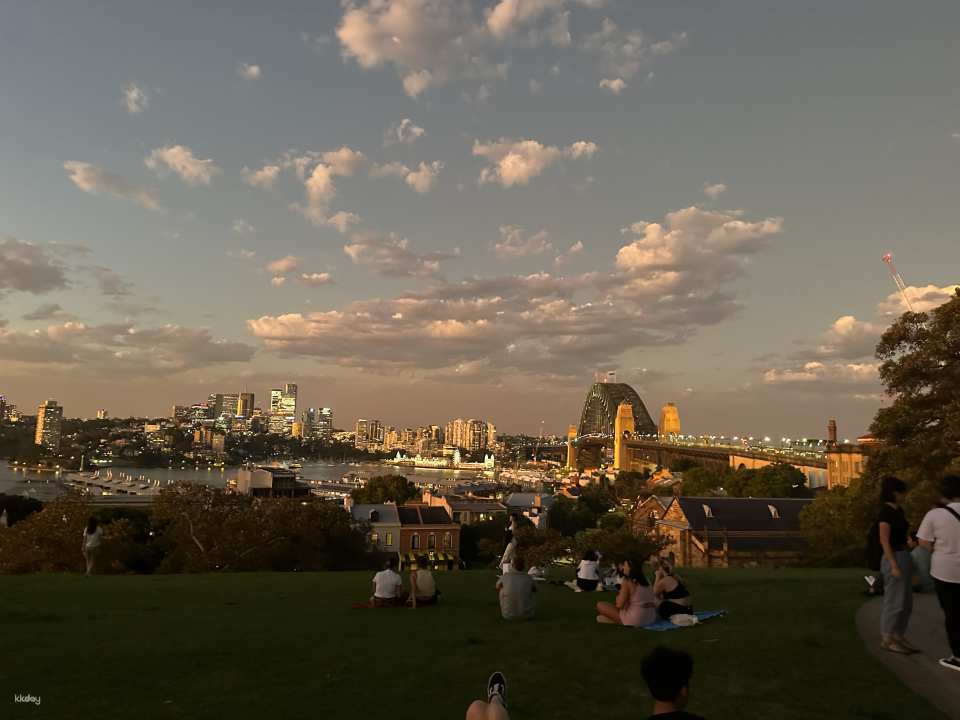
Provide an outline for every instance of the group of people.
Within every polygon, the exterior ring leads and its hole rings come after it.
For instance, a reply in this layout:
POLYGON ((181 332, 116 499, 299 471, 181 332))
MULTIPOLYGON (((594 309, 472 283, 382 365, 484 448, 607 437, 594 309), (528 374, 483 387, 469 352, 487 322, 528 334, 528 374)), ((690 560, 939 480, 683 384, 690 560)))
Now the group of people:
MULTIPOLYGON (((890 476, 883 479, 881 490, 881 506, 877 522, 877 530, 882 551, 881 568, 884 582, 883 607, 881 617, 881 646, 884 650, 901 654, 911 654, 919 651, 905 638, 913 607, 914 563, 910 548, 914 543, 902 504, 907 492, 907 484, 898 478, 890 476)), ((929 573, 945 617, 945 628, 952 655, 940 660, 940 665, 960 672, 960 475, 946 475, 940 482, 941 505, 927 512, 915 534, 917 545, 931 553, 929 573)))
MULTIPOLYGON (((635 627, 641 627, 655 622, 658 617, 667 620, 679 615, 689 616, 694 613, 692 597, 682 580, 675 575, 671 566, 665 559, 657 558, 653 584, 648 580, 644 572, 642 559, 625 560, 616 567, 620 581, 617 596, 614 603, 603 601, 597 603, 597 622, 635 627)), ((592 561, 586 558, 581 563, 581 569, 586 564, 585 572, 592 572, 592 561)))
MULTIPOLYGON (((690 685, 693 669, 693 659, 688 653, 658 645, 641 661, 641 672, 653 699, 652 713, 648 720, 705 720, 701 717, 685 711, 690 697, 690 685)), ((465 720, 510 720, 507 708, 507 682, 502 672, 495 672, 489 677, 486 701, 475 701, 468 707, 465 720)))
POLYGON ((429 562, 427 556, 420 556, 409 574, 409 589, 404 586, 403 578, 397 571, 397 560, 393 557, 389 558, 384 569, 376 574, 372 580, 372 594, 370 598, 370 605, 375 608, 409 606, 415 609, 419 606, 428 606, 438 604, 439 594, 433 574, 429 568, 429 562))

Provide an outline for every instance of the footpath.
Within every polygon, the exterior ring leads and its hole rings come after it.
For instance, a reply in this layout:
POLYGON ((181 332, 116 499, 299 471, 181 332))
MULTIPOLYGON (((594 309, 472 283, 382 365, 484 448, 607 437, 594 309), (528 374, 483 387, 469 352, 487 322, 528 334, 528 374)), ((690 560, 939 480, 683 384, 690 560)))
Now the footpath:
POLYGON ((882 598, 870 599, 861 607, 856 616, 857 628, 869 651, 900 678, 903 683, 917 694, 923 696, 952 720, 960 720, 960 673, 950 670, 939 665, 939 659, 950 655, 943 624, 943 615, 934 593, 914 594, 914 606, 907 637, 922 652, 912 655, 900 655, 879 649, 882 598))

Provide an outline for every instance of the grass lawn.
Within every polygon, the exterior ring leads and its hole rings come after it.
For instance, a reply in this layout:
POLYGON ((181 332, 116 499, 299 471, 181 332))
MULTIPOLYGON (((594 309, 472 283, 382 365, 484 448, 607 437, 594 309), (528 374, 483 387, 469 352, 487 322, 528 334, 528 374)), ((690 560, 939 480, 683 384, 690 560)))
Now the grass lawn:
POLYGON ((351 610, 350 603, 367 597, 368 573, 246 574, 183 576, 42 576, 0 577, 0 718, 179 718, 229 720, 252 718, 321 718, 460 719, 470 701, 482 695, 489 672, 501 668, 508 678, 512 718, 644 719, 651 703, 639 672, 640 657, 658 642, 683 648, 695 655, 692 711, 714 720, 821 718, 942 718, 868 655, 855 631, 853 615, 862 600, 859 574, 851 570, 712 570, 686 573, 699 609, 727 608, 729 616, 698 627, 663 633, 596 625, 593 603, 606 594, 577 594, 558 586, 541 587, 537 620, 513 624, 500 621, 492 572, 478 571, 438 575, 443 605, 419 610, 351 610), (41 707, 12 704, 14 692, 41 696, 41 707))

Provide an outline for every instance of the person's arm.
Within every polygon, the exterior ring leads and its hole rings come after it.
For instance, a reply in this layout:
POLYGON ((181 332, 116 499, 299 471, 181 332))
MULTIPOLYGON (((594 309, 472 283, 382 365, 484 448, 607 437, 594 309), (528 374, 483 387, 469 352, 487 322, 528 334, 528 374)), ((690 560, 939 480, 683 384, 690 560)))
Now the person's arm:
POLYGON ((935 547, 935 542, 922 539, 918 539, 918 543, 920 547, 925 549, 930 552, 933 552, 935 547))
POLYGON ((629 583, 625 580, 621 583, 621 587, 615 602, 616 609, 623 609, 629 604, 630 592, 629 583))
POLYGON ((878 525, 879 537, 884 556, 890 565, 892 577, 901 578, 902 574, 898 565, 890 542, 891 524, 882 520, 878 525))
POLYGON ((496 584, 495 588, 498 594, 502 591, 503 587, 503 586, 502 582, 498 580, 496 584))
POLYGON ((371 582, 371 602, 375 596, 376 592, 376 584, 375 580, 371 582))
POLYGON ((923 519, 917 532, 918 542, 919 546, 931 552, 934 552, 935 540, 935 536, 933 524, 932 510, 923 519))

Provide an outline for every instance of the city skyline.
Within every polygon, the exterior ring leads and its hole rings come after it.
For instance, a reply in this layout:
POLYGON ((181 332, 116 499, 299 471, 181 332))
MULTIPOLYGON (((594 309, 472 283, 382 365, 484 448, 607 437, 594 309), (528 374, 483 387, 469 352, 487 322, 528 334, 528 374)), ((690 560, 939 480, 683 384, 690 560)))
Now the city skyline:
POLYGON ((612 371, 636 389, 651 413, 676 402, 685 432, 820 437, 833 417, 846 437, 861 435, 884 400, 871 351, 882 331, 905 307, 880 258, 892 251, 916 309, 927 310, 948 299, 960 261, 951 199, 960 155, 960 98, 952 90, 960 62, 949 50, 960 7, 944 6, 920 18, 908 8, 859 2, 798 7, 556 0, 527 4, 496 0, 356 0, 342 4, 280 3, 285 12, 228 6, 211 13, 180 2, 161 7, 13 6, 0 32, 0 257, 0 391, 26 414, 55 397, 67 416, 162 415, 215 393, 252 392, 267 411, 270 389, 298 383, 297 408, 331 407, 341 428, 368 416, 409 428, 457 417, 489 418, 502 433, 562 433, 578 416, 595 373, 612 371))

